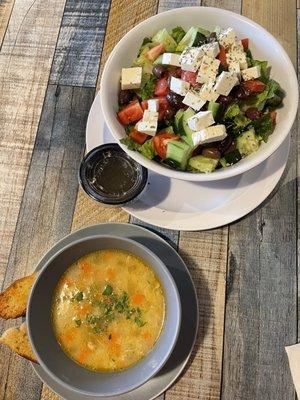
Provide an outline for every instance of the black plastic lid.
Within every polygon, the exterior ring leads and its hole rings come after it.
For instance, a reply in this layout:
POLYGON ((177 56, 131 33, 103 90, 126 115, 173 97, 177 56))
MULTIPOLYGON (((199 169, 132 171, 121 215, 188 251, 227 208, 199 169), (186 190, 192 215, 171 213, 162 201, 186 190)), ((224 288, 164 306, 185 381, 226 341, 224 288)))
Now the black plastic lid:
POLYGON ((79 181, 84 191, 95 200, 104 204, 117 205, 122 205, 128 203, 140 194, 145 187, 148 177, 148 170, 136 162, 125 153, 118 144, 104 144, 97 147, 90 151, 84 158, 81 163, 79 173, 79 181))

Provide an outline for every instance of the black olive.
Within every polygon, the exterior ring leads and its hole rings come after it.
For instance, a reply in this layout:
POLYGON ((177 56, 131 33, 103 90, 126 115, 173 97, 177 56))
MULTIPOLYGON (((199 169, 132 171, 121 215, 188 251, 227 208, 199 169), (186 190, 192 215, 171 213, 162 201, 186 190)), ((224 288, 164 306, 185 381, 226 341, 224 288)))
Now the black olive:
POLYGON ((217 36, 216 32, 211 32, 209 36, 208 36, 206 40, 208 44, 209 43, 212 43, 217 41, 217 36))
POLYGON ((132 91, 128 90, 120 90, 118 97, 118 101, 120 105, 125 105, 129 103, 133 96, 133 95, 132 91))
POLYGON ((182 107, 182 96, 178 95, 178 94, 171 91, 166 95, 166 98, 169 104, 176 109, 178 109, 182 107))
POLYGON ((164 122, 165 122, 167 126, 171 125, 171 124, 176 112, 175 111, 173 108, 169 108, 171 109, 167 109, 164 114, 164 122))
POLYGON ((245 100, 249 98, 251 95, 251 93, 241 84, 234 87, 231 93, 234 97, 241 100, 245 100))
POLYGON ((217 102, 222 104, 227 105, 233 102, 233 97, 229 94, 228 96, 220 95, 217 100, 217 102))
POLYGON ((218 149, 222 154, 230 148, 233 142, 233 138, 232 137, 228 135, 226 138, 221 141, 218 145, 218 149))
POLYGON ((163 76, 167 69, 162 65, 159 64, 154 66, 152 71, 154 75, 158 78, 161 78, 163 76))

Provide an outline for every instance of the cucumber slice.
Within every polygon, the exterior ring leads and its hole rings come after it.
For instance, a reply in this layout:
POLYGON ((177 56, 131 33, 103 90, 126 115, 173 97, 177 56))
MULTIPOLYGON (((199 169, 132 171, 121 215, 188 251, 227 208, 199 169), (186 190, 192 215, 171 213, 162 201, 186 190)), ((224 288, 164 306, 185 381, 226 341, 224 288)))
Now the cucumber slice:
POLYGON ((235 150, 225 155, 220 159, 220 163, 222 166, 223 167, 227 167, 236 163, 241 160, 242 157, 238 149, 235 150))
POLYGON ((166 52, 174 52, 177 45, 175 41, 165 28, 156 33, 153 37, 152 40, 154 42, 163 44, 165 48, 166 52))
POLYGON ((187 32, 185 35, 178 44, 176 48, 176 51, 181 52, 187 47, 188 47, 192 46, 194 42, 198 32, 198 28, 196 27, 191 27, 187 32))
POLYGON ((153 63, 153 65, 163 64, 162 63, 163 54, 162 53, 159 57, 158 55, 158 59, 157 57, 153 63))
POLYGON ((186 168, 187 163, 192 151, 191 147, 186 143, 178 141, 172 140, 167 143, 167 148, 166 161, 176 165, 178 169, 185 170, 186 168))
POLYGON ((190 145, 193 145, 192 137, 193 131, 189 128, 187 120, 194 115, 195 115, 195 111, 191 108, 186 109, 183 114, 179 120, 178 124, 178 128, 181 133, 185 136, 183 136, 183 140, 190 145))
POLYGON ((260 144, 258 138, 255 134, 255 132, 253 128, 252 128, 247 131, 243 132, 237 139, 237 148, 242 156, 246 156, 258 150, 260 144))
POLYGON ((197 47, 199 47, 205 44, 206 44, 206 36, 204 35, 198 30, 197 32, 193 43, 192 46, 197 47))
POLYGON ((208 105, 208 108, 207 109, 212 112, 213 117, 215 120, 220 106, 220 104, 213 101, 210 101, 208 105))
POLYGON ((198 27, 198 32, 199 32, 206 37, 207 37, 209 36, 211 32, 208 30, 204 28, 200 27, 198 27))
POLYGON ((174 120, 174 130, 176 134, 182 135, 183 133, 179 128, 179 121, 182 116, 184 112, 184 111, 185 110, 179 109, 176 113, 174 120))
POLYGON ((198 172, 207 173, 214 171, 217 166, 219 162, 219 160, 206 157, 202 155, 198 155, 190 158, 188 164, 188 169, 198 172))

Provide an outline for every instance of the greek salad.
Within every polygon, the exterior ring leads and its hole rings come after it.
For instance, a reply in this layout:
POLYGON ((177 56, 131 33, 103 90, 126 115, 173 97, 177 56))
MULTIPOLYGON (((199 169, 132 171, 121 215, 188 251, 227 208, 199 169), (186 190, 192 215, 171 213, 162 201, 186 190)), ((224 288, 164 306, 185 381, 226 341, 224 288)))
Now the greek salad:
POLYGON ((193 26, 186 31, 181 27, 176 27, 170 31, 163 29, 159 31, 151 38, 144 38, 136 58, 130 68, 122 68, 121 77, 121 86, 118 99, 119 103, 118 120, 125 128, 127 135, 121 142, 131 150, 138 151, 145 157, 179 170, 202 173, 212 172, 216 169, 229 167, 257 150, 262 142, 266 142, 274 129, 276 122, 276 110, 282 103, 283 93, 278 83, 270 77, 268 62, 254 59, 251 53, 249 38, 238 39, 235 31, 231 27, 224 29, 217 27, 211 32, 199 27, 193 26))

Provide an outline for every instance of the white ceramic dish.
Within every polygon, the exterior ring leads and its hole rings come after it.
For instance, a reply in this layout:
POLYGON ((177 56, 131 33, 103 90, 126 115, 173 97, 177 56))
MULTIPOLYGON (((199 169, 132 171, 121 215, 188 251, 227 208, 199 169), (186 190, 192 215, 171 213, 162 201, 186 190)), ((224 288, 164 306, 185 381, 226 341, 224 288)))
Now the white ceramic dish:
POLYGON ((198 324, 198 308, 197 297, 194 285, 189 272, 183 261, 176 251, 164 240, 154 233, 142 227, 131 224, 109 223, 105 223, 87 227, 74 232, 64 238, 54 245, 38 264, 37 271, 54 255, 63 247, 68 245, 75 240, 79 240, 86 236, 112 235, 133 240, 150 249, 155 248, 155 253, 167 267, 176 283, 181 301, 182 309, 182 321, 177 342, 171 356, 157 375, 138 388, 122 395, 106 397, 83 395, 62 385, 52 377, 44 367, 36 363, 32 363, 32 367, 43 382, 57 394, 66 400, 149 400, 154 399, 166 390, 177 378, 184 368, 191 354, 195 342, 198 324))
POLYGON ((119 87, 120 72, 122 67, 130 66, 144 37, 151 36, 163 27, 169 29, 179 25, 187 28, 194 25, 212 29, 217 25, 224 27, 233 27, 240 38, 246 37, 250 38, 250 48, 255 58, 268 61, 271 66, 271 76, 278 81, 286 94, 283 107, 278 111, 276 128, 267 143, 263 143, 258 151, 230 167, 206 174, 195 174, 177 171, 167 168, 151 160, 145 158, 137 152, 129 151, 124 144, 120 146, 133 158, 147 168, 166 177, 194 181, 206 181, 219 180, 235 176, 250 170, 265 160, 276 151, 288 135, 296 115, 298 103, 298 84, 294 68, 285 50, 273 36, 258 24, 243 16, 219 8, 203 7, 184 7, 186 8, 175 9, 158 14, 144 21, 136 26, 123 37, 112 51, 107 61, 103 72, 101 84, 101 102, 105 121, 117 142, 126 135, 124 129, 116 119, 117 103, 117 98, 119 87))
MULTIPOLYGON (((204 182, 191 182, 175 179, 170 179, 149 170, 148 184, 143 194, 132 204, 122 208, 127 212, 145 222, 168 229, 189 230, 201 230, 215 228, 232 222, 242 217, 254 209, 265 200, 275 187, 283 173, 286 164, 289 151, 289 135, 284 142, 274 154, 258 166, 243 174, 222 181, 204 182)), ((98 93, 91 108, 87 122, 86 141, 88 151, 101 144, 115 141, 104 121, 100 101, 100 94, 98 93)))

